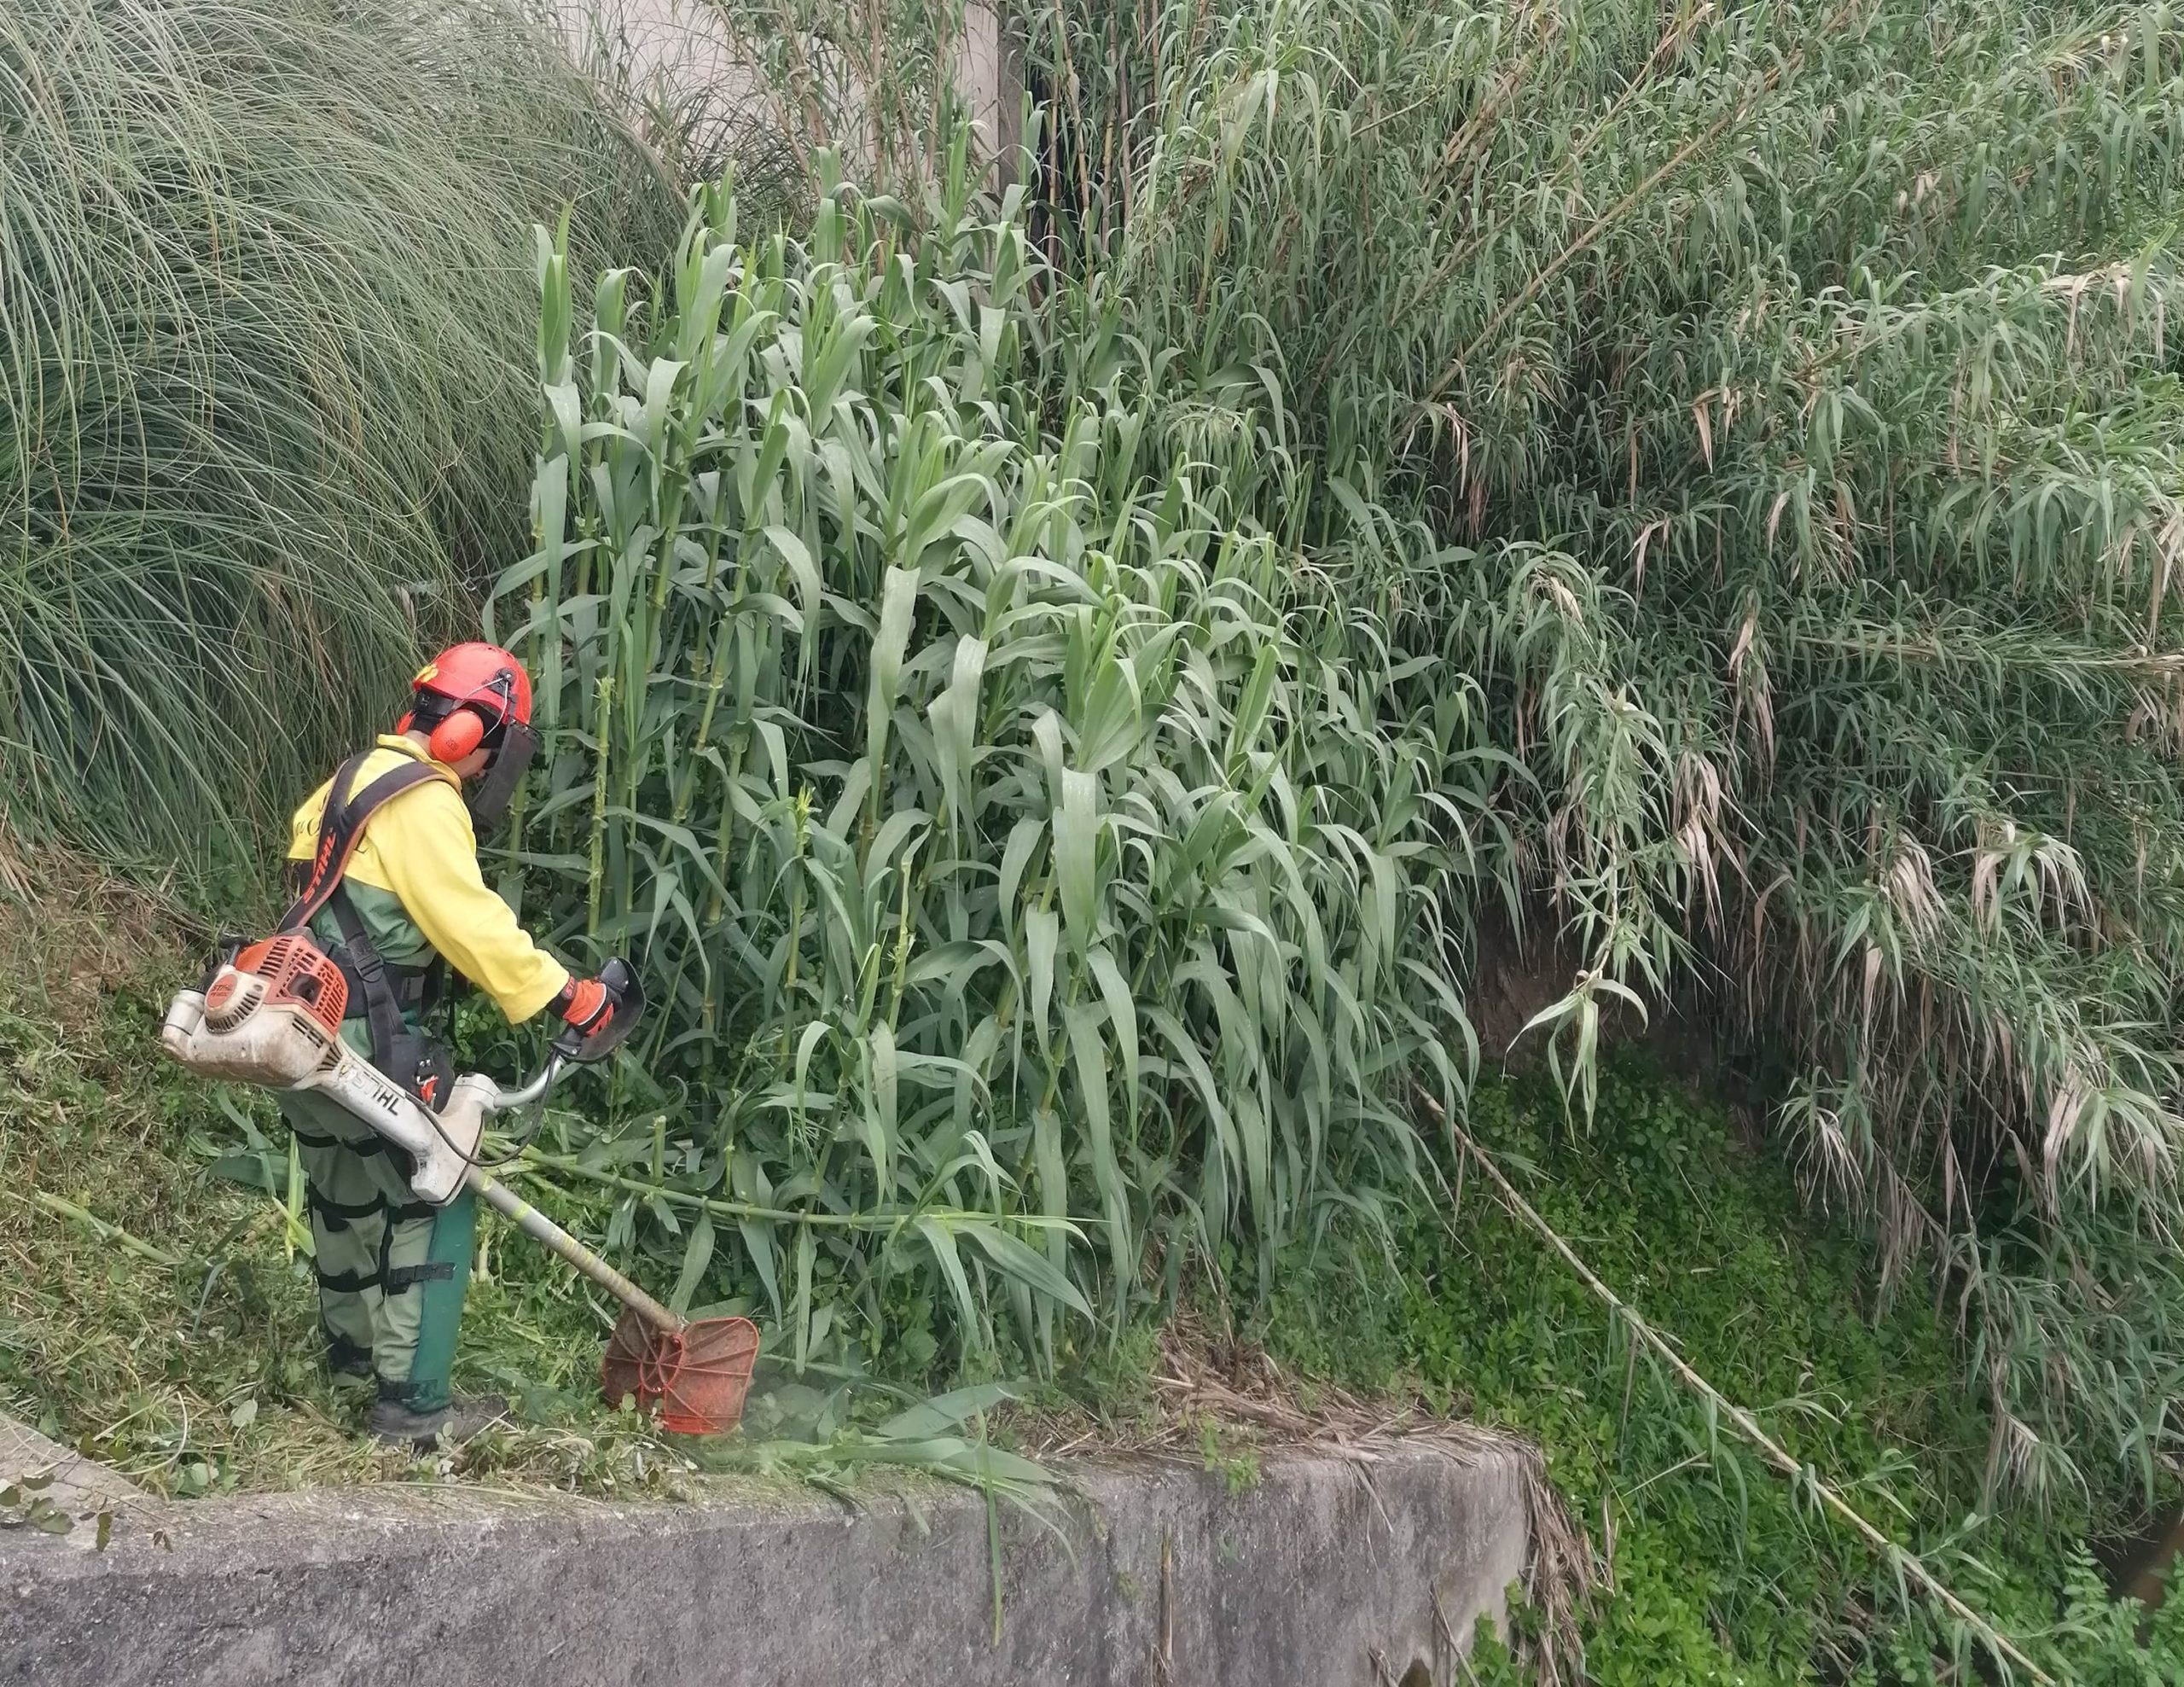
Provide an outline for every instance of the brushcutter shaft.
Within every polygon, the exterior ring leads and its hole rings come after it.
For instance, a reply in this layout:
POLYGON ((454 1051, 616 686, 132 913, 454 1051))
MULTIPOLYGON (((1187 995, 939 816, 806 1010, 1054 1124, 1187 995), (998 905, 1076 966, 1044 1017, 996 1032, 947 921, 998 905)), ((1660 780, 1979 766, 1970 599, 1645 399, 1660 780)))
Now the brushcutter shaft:
POLYGON ((481 1200, 515 1224, 524 1233, 544 1246, 659 1329, 671 1335, 685 1328, 684 1321, 488 1173, 473 1168, 466 1179, 481 1200))

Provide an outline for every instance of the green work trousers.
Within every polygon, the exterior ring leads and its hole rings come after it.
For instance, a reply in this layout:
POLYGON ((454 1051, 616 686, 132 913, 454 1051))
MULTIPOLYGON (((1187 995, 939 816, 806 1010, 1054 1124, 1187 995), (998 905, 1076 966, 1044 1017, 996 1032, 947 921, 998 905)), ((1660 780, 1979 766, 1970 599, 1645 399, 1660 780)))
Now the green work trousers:
MULTIPOLYGON (((456 1341, 473 1249, 476 1201, 467 1188, 446 1206, 435 1207, 417 1199, 409 1185, 412 1163, 407 1153, 329 1099, 305 1090, 280 1097, 305 1177, 322 1317, 330 1364, 337 1372, 362 1373, 368 1365, 376 1377, 380 1395, 418 1411, 435 1411, 449 1405, 456 1341)), ((353 1021, 343 1029, 344 1041, 369 1059, 369 1032, 353 1021)))

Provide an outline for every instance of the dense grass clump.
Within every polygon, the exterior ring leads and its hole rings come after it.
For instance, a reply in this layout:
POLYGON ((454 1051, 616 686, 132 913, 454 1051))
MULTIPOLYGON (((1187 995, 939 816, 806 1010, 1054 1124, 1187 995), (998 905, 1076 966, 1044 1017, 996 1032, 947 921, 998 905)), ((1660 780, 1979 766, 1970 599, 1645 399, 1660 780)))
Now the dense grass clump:
MULTIPOLYGON (((1460 1207, 1402 1214, 1390 1238, 1351 1228, 1336 1244, 1286 1256, 1271 1302, 1249 1321, 1271 1350, 1314 1379, 1408 1394, 1537 1440, 1556 1483, 1613 1572, 1584 1615, 1583 1679, 1611 1687, 1688 1682, 1915 1684, 1983 1678, 1973 1638, 1920 1600, 1842 1523, 1765 1464, 1725 1417, 1708 1411, 1479 1179, 1475 1168, 1460 1207)), ((2146 1524, 2138 1500, 2061 1495, 2046 1515, 1984 1509, 1990 1407, 1960 1386, 1960 1364, 1947 1312, 1910 1296, 1872 1316, 1865 1249, 1842 1225, 1812 1220, 1786 1168, 1709 1103, 1643 1062, 1611 1060, 1589 1126, 1574 1131, 1546 1074, 1481 1085, 1469 1126, 1540 1212, 1704 1376, 1750 1410, 1804 1464, 2005 1630, 2058 1683, 2171 1683, 2184 1676, 2184 1601, 2171 1597, 2152 1619, 2135 1600, 2111 1601, 2088 1543, 2137 1534, 2146 1524)), ((1495 1655, 1470 1661, 1481 1682, 1510 1684, 1536 1678, 1495 1655)))
POLYGON ((724 1220, 738 1229, 731 1277, 800 1362, 833 1345, 976 1364, 1054 1355, 1058 1312, 1131 1306, 1147 1265, 1237 1255, 1260 1277, 1276 1248, 1332 1211, 1422 1183, 1402 1088, 1416 1073, 1453 1100, 1469 1073, 1468 1028, 1444 977, 1471 899, 1478 720, 1465 688, 1406 650, 1401 611, 1365 587, 1344 548, 1298 553, 1312 499, 1275 450, 1238 451, 1215 465, 1155 434, 1141 370, 1120 341, 1055 333, 1062 284, 1032 252, 1019 216, 977 205, 960 143, 949 176, 921 211, 830 186, 806 244, 773 232, 737 245, 735 200, 716 194, 658 277, 601 276, 581 339, 565 255, 544 253, 547 446, 535 494, 541 549, 502 579, 491 625, 532 659, 549 754, 513 858, 526 910, 576 951, 640 951, 665 1011, 647 1043, 634 1138, 556 1165, 596 1176, 620 1158, 636 1233, 700 1281, 724 1220))
MULTIPOLYGON (((578 955, 636 951, 663 1004, 590 1120, 556 1117, 532 1171, 590 1184, 616 1250, 769 1320, 775 1353, 926 1376, 1056 1361, 1188 1272, 1271 1292, 1287 1250, 1347 1213, 1397 1241, 1442 1190, 1412 1124, 1411 1085, 1461 1118, 1482 929, 1513 924, 1561 992, 1534 1021, 1576 1118, 1609 1015, 1695 1009, 1766 1099, 1808 1190, 1862 1226, 1882 1289, 1930 1270, 1983 1440, 1974 1478, 1952 1442, 1949 1504, 2092 1514, 2088 1491, 2182 1457, 2169 1397, 2184 1362, 2184 387, 2167 306, 2180 297, 2184 19, 2167 6, 2032 0, 1215 0, 1025 8, 1018 20, 1053 125, 997 206, 975 198, 944 99, 827 111, 853 94, 932 85, 962 31, 869 29, 789 92, 813 133, 874 153, 880 195, 827 180, 803 237, 710 191, 686 226, 673 193, 540 38, 475 7, 270 8, 269 0, 32 0, 0 21, 0 508, 16 562, 0 644, 0 748, 38 817, 62 817, 110 849, 289 796, 468 568, 523 549, 508 526, 539 440, 506 236, 573 195, 542 248, 543 393, 530 555, 498 571, 491 624, 530 655, 549 750, 503 866, 526 915, 578 955), (930 60, 921 83, 880 77, 889 50, 930 60)), ((1856 1640, 1799 1617, 1763 1649, 1789 1675, 1856 1640)), ((811 0, 776 48, 862 26, 811 0)), ((1762 1579, 1841 1611, 1786 1548, 1762 1579)))
POLYGON ((659 249, 682 220, 677 187, 520 0, 21 0, 0 9, 0 776, 18 825, 57 824, 119 858, 206 858, 276 815, 398 695, 421 638, 461 623, 464 581, 519 553, 533 432, 525 390, 535 307, 526 230, 571 200, 583 249, 659 249))
MULTIPOLYGON (((1542 1025, 1582 1105, 1602 1012, 1682 1002, 1745 1048, 1815 1190, 1871 1225, 1884 1283, 1921 1259, 1939 1268, 1978 1385, 1997 1402, 1995 1485, 2055 1496, 2098 1463, 2140 1475, 2179 1451, 2168 1382, 2184 1354, 2184 1285, 2175 1267, 2184 1029, 2184 788, 2179 782, 2184 410, 2175 325, 2184 22, 2174 6, 1866 0, 1720 5, 1235 0, 1208 6, 1050 8, 1025 24, 1063 120, 1039 183, 1095 294, 1165 371, 1167 413, 1242 439, 1282 429, 1309 473, 1424 520, 1444 544, 1427 568, 1391 555, 1382 573, 1441 626, 1507 761, 1487 805, 1512 845, 1490 870, 1536 935, 1564 945, 1567 992, 1542 1025)), ((1333 498, 1317 509, 1361 537, 1371 531, 1333 498)))

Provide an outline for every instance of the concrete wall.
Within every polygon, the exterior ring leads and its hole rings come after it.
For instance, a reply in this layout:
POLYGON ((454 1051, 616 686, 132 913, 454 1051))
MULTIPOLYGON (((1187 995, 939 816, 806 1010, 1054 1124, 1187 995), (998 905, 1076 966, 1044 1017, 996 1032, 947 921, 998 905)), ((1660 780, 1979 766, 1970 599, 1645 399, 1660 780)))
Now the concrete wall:
MULTIPOLYGON (((846 134, 804 135, 809 115, 797 110, 787 90, 769 86, 752 48, 740 38, 724 11, 701 0, 561 0, 563 15, 572 31, 588 30, 601 22, 627 44, 638 81, 682 91, 709 90, 729 109, 759 115, 777 131, 835 146, 854 160, 860 137, 846 134)), ((963 0, 963 32, 954 44, 956 82, 989 153, 1018 141, 1021 73, 1004 47, 998 12, 990 0, 963 0)))
POLYGON ((956 1489, 878 1498, 861 1511, 797 1493, 698 1505, 616 1505, 497 1497, 474 1489, 384 1487, 126 1507, 104 1553, 87 1539, 0 1533, 0 1682, 71 1687, 276 1684, 676 1684, 720 1687, 1025 1684, 1075 1687, 1388 1687, 1461 1679, 1455 1650, 1525 1568, 1528 1536, 1521 1465, 1506 1452, 1465 1457, 1409 1445, 1368 1463, 1321 1457, 1280 1459, 1240 1495, 1204 1470, 1161 1464, 1080 1469, 1081 1495, 1044 1526, 1002 1510, 1004 1615, 995 1639, 985 1508, 956 1489))

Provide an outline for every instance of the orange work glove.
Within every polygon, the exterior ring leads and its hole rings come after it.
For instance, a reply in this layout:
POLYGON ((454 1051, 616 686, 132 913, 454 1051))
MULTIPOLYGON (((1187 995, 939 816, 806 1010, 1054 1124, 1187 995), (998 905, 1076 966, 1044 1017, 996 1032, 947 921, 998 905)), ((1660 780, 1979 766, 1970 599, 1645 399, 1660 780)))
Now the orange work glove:
POLYGON ((598 978, 571 979, 555 1000, 561 1018, 582 1035, 589 1038, 602 1032, 611 1024, 619 1002, 598 978))

